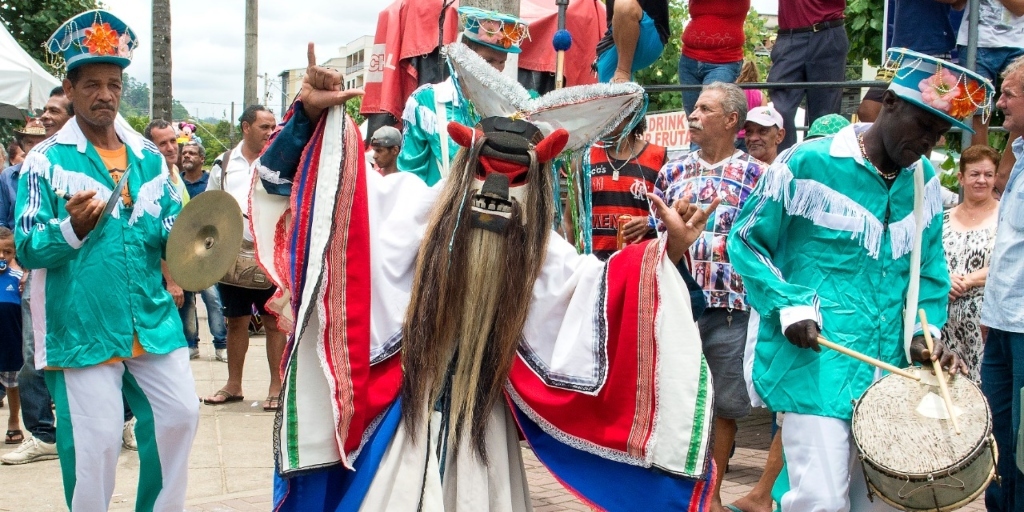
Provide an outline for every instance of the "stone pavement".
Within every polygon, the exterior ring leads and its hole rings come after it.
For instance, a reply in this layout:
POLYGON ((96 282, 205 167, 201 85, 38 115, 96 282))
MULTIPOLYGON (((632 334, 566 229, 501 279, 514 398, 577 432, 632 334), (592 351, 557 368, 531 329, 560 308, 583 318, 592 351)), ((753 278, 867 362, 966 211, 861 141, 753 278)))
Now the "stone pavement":
MULTIPOLYGON (((263 337, 253 337, 245 364, 244 401, 220 406, 200 406, 199 428, 191 453, 187 510, 191 512, 268 511, 271 507, 273 462, 271 444, 273 414, 262 411, 261 404, 267 391, 269 371, 265 355, 265 343, 263 337)), ((66 510, 58 461, 54 460, 19 466, 0 466, 0 511, 31 511, 66 510)), ((722 489, 723 503, 729 503, 747 493, 760 477, 770 439, 770 418, 763 410, 740 422, 736 451, 722 489)), ((537 460, 527 447, 523 452, 535 512, 585 511, 590 509, 567 492, 537 460)), ((219 389, 226 379, 227 364, 215 361, 209 335, 205 328, 205 319, 201 319, 201 357, 191 363, 199 396, 207 396, 219 389)), ((121 453, 111 510, 133 510, 138 474, 137 453, 125 450, 121 453)), ((962 510, 979 512, 985 510, 979 500, 962 510)), ((0 445, 0 453, 5 453, 14 447, 0 445)), ((0 411, 0 417, 6 417, 6 408, 0 411)))

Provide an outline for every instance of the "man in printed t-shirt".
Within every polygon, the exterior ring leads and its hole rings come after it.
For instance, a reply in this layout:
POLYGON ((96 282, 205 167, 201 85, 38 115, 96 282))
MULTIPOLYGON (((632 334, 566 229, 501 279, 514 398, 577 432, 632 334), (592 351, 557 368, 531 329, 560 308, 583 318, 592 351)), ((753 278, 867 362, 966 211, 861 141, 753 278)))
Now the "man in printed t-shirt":
POLYGON ((655 190, 670 205, 677 200, 689 200, 705 207, 719 201, 717 209, 709 217, 704 233, 691 247, 692 275, 705 294, 707 309, 698 320, 704 355, 712 375, 715 396, 714 457, 718 473, 717 485, 712 498, 714 506, 721 507, 720 487, 737 429, 736 421, 750 413, 750 403, 743 375, 743 360, 749 311, 742 279, 733 272, 726 246, 727 238, 740 210, 759 179, 767 169, 766 165, 734 147, 736 136, 747 116, 747 105, 745 93, 736 85, 717 82, 705 86, 689 119, 692 140, 700 149, 665 165, 659 174, 655 190))

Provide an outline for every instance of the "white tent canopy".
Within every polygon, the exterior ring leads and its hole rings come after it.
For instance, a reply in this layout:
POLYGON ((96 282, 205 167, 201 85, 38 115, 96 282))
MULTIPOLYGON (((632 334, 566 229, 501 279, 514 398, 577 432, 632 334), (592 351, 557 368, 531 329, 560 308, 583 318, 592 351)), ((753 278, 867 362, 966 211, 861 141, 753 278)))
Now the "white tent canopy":
POLYGON ((48 99, 50 91, 62 82, 51 75, 22 48, 4 26, 0 23, 0 118, 13 119, 24 119, 24 111, 32 112, 43 107, 48 99))

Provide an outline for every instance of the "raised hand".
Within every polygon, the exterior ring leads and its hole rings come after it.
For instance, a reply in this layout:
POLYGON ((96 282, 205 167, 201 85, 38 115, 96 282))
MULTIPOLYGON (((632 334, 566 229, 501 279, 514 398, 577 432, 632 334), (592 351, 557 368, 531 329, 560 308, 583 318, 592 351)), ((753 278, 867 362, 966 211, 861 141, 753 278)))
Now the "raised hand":
POLYGON ((363 89, 356 89, 342 90, 342 76, 338 71, 316 65, 314 45, 311 41, 307 48, 307 68, 300 91, 299 98, 303 103, 304 110, 308 118, 316 122, 324 110, 337 105, 341 105, 350 99, 364 94, 363 89))
POLYGON ((648 197, 654 207, 655 215, 665 226, 668 239, 667 246, 667 255, 672 262, 677 264, 695 240, 703 233, 708 217, 718 206, 720 202, 717 198, 706 208, 701 208, 684 200, 675 202, 673 207, 669 207, 657 194, 649 193, 648 197))

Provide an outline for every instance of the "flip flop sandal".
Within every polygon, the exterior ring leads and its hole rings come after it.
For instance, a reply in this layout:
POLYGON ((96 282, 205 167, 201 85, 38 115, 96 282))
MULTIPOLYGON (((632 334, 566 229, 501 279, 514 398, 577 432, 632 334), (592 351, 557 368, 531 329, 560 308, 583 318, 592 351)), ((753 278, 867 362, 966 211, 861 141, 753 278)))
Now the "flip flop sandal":
POLYGON ((234 395, 222 389, 218 391, 211 397, 204 398, 203 403, 207 405, 220 405, 244 400, 244 395, 234 395), (211 398, 217 398, 223 396, 223 400, 211 400, 211 398))
POLYGON ((268 412, 280 410, 280 406, 279 397, 275 396, 268 396, 263 405, 263 410, 268 412))
POLYGON ((7 430, 5 437, 5 444, 21 444, 24 440, 24 436, 22 430, 7 430))

